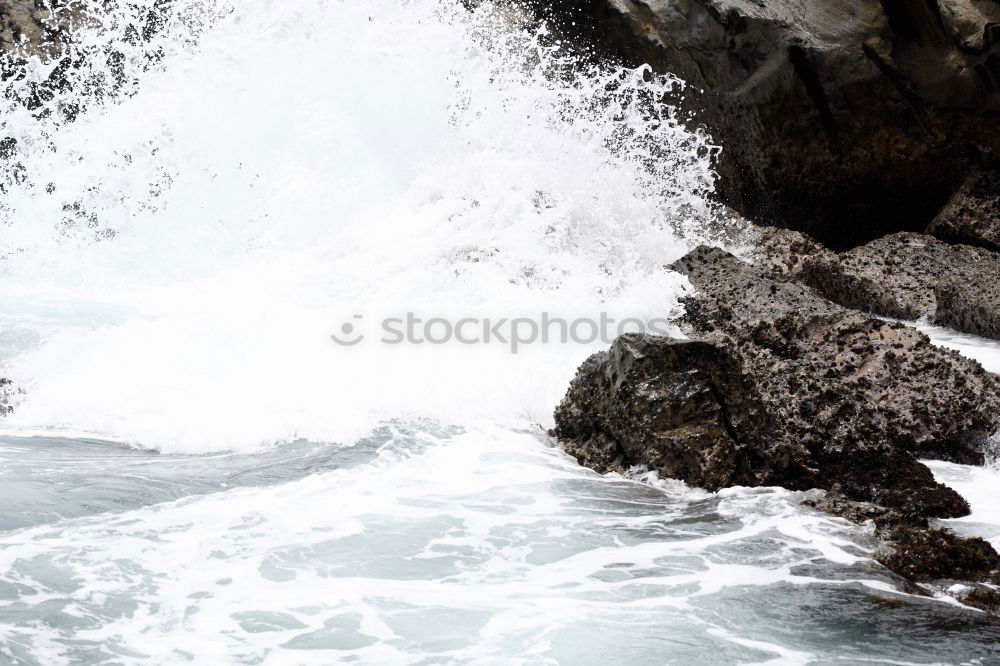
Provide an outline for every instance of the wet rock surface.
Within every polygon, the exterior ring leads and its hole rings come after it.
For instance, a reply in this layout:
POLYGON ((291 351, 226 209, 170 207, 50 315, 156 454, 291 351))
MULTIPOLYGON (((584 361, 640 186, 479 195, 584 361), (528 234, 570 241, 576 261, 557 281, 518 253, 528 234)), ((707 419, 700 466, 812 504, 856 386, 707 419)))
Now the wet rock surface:
POLYGON ((607 352, 592 357, 582 367, 556 414, 556 436, 582 449, 592 436, 605 457, 622 465, 647 464, 667 475, 711 488, 733 485, 781 485, 795 489, 840 487, 850 500, 874 502, 914 516, 960 516, 968 507, 958 495, 938 483, 914 455, 933 456, 961 462, 982 462, 982 444, 1000 425, 1000 381, 957 353, 935 347, 925 336, 912 328, 871 318, 833 304, 806 287, 773 279, 721 250, 702 246, 672 266, 689 277, 698 292, 687 300, 686 325, 695 342, 624 336, 607 352))
POLYGON ((802 503, 819 511, 843 518, 855 524, 872 526, 881 544, 875 558, 879 563, 910 581, 916 593, 952 597, 964 604, 993 614, 1000 613, 1000 556, 988 542, 979 538, 962 538, 942 529, 930 528, 926 522, 876 504, 849 500, 836 488, 820 497, 806 500, 802 503))
POLYGON ((675 73, 690 84, 684 104, 724 148, 719 165, 720 192, 727 203, 754 221, 806 231, 828 245, 842 250, 894 231, 923 231, 977 163, 1000 152, 1000 4, 992 0, 825 0, 821 3, 804 0, 552 0, 547 14, 564 18, 565 31, 611 59, 634 66, 648 62, 658 71, 675 73))
POLYGON ((1000 165, 995 165, 990 168, 974 170, 928 228, 929 233, 949 242, 979 246, 1000 253, 1000 165))
POLYGON ((583 464, 604 471, 621 471, 632 465, 644 464, 666 476, 715 490, 735 484, 760 485, 759 474, 768 472, 767 461, 750 459, 759 455, 747 444, 764 429, 764 416, 735 356, 721 346, 699 341, 687 341, 633 334, 620 337, 609 351, 594 355, 581 366, 567 397, 556 410, 557 435, 583 464))
MULTIPOLYGON (((915 581, 927 578, 987 581, 994 552, 976 541, 928 531, 927 519, 966 516, 969 506, 956 492, 938 483, 917 457, 932 457, 967 463, 982 463, 985 442, 1000 426, 1000 380, 956 353, 936 347, 922 333, 903 325, 874 319, 831 302, 804 285, 786 280, 785 266, 756 268, 719 249, 701 246, 671 266, 688 276, 696 292, 686 299, 685 329, 694 341, 623 335, 608 351, 594 355, 583 364, 556 413, 555 438, 582 463, 601 471, 620 471, 641 463, 665 475, 712 489, 733 485, 779 485, 796 490, 819 488, 831 491, 832 499, 817 507, 858 522, 874 521, 882 538, 902 546, 886 556, 885 565, 915 581)), ((988 587, 976 593, 988 596, 988 587)))
POLYGON ((979 582, 996 582, 1000 573, 1000 556, 987 541, 979 538, 963 538, 941 529, 922 529, 911 527, 900 527, 890 533, 894 546, 891 551, 879 557, 881 563, 911 580, 921 582, 929 582, 952 578, 964 581, 979 582))
POLYGON ((875 450, 901 450, 924 454, 934 450, 942 457, 958 461, 973 460, 985 439, 999 427, 1000 383, 975 362, 931 344, 928 338, 910 327, 871 318, 835 304, 803 285, 775 280, 720 249, 701 246, 671 266, 689 277, 697 293, 686 300, 685 326, 691 336, 731 347, 755 380, 760 395, 768 404, 767 412, 780 415, 780 428, 791 446, 796 443, 814 454, 838 447, 868 446, 875 450), (935 386, 932 396, 927 390, 928 384, 935 386))
POLYGON ((802 260, 802 268, 794 277, 800 279, 834 302, 848 307, 883 316, 913 320, 921 318, 961 331, 991 338, 1000 338, 1000 254, 977 247, 949 244, 927 235, 899 232, 841 254, 813 254, 802 260))

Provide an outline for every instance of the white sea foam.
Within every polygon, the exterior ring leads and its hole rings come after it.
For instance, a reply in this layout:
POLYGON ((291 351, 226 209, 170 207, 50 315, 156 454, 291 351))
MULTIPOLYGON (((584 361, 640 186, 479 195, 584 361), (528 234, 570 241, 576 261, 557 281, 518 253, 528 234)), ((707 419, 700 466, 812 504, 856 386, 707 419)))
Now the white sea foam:
POLYGON ((189 654, 199 663, 325 664, 347 657, 369 664, 455 663, 606 663, 607 649, 649 664, 666 648, 683 661, 711 652, 726 656, 726 663, 758 663, 788 657, 805 664, 803 651, 763 637, 773 629, 748 613, 736 631, 714 611, 716 597, 786 586, 785 598, 795 597, 794 589, 820 584, 851 589, 860 584, 878 586, 878 569, 861 567, 840 579, 819 575, 816 563, 833 561, 844 567, 863 562, 864 544, 850 525, 798 507, 794 493, 778 489, 730 490, 719 498, 679 486, 658 490, 594 475, 530 435, 488 426, 443 438, 400 429, 368 463, 312 475, 270 488, 240 488, 121 513, 23 529, 0 537, 0 585, 17 585, 22 620, 17 626, 0 623, 0 643, 8 650, 28 650, 48 664, 71 663, 69 656, 91 649, 122 664, 183 663, 189 654), (632 645, 612 647, 626 632, 632 645), (52 602, 56 606, 44 623, 38 620, 52 602), (73 646, 56 640, 71 635, 73 646))

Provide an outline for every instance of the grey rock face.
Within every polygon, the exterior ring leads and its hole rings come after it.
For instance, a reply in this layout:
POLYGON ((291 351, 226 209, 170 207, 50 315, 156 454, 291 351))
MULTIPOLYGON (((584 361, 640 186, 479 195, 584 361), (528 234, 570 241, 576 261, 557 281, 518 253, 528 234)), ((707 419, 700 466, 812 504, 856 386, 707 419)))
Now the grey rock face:
POLYGON ((887 445, 913 452, 935 450, 947 457, 962 459, 1000 426, 1000 416, 994 412, 1000 404, 1000 383, 977 363, 932 345, 927 337, 912 328, 870 318, 830 302, 805 286, 775 281, 717 248, 700 247, 672 266, 688 276, 698 292, 687 300, 686 322, 692 335, 704 340, 735 345, 747 371, 768 377, 766 382, 757 382, 759 394, 783 413, 782 428, 794 432, 792 439, 812 452, 843 444, 887 445), (935 395, 927 395, 928 383, 935 387, 935 395))
POLYGON ((1000 167, 990 169, 978 169, 972 172, 961 187, 928 228, 927 232, 947 241, 984 247, 993 251, 1000 252, 1000 167))
POLYGON ((956 493, 939 484, 915 456, 933 456, 967 462, 982 461, 982 444, 1000 425, 1000 381, 957 353, 938 348, 915 329, 869 318, 825 300, 806 286, 775 280, 719 249, 700 247, 672 266, 687 275, 698 292, 687 300, 686 327, 698 343, 623 337, 608 352, 591 357, 582 367, 556 414, 556 437, 583 462, 605 470, 646 463, 661 473, 711 488, 733 485, 782 485, 793 489, 838 488, 851 500, 876 503, 910 517, 963 515, 968 506, 956 493))
POLYGON ((1000 4, 992 0, 767 0, 554 0, 575 22, 598 22, 594 38, 611 57, 631 65, 649 62, 656 70, 674 72, 689 82, 689 109, 724 147, 720 164, 721 192, 730 205, 753 220, 806 231, 830 246, 844 250, 895 230, 922 231, 962 181, 971 164, 984 155, 1000 155, 1000 4))
POLYGON ((831 300, 844 306, 884 316, 906 319, 928 318, 936 323, 962 331, 1000 339, 1000 254, 977 247, 947 244, 931 236, 899 232, 841 254, 815 254, 807 258, 798 277, 831 300))
POLYGON ((959 281, 947 281, 935 287, 936 312, 935 323, 957 330, 995 339, 1000 339, 1000 275, 995 273, 991 276, 984 276, 984 280, 971 284, 959 281))
POLYGON ((748 234, 751 248, 747 258, 757 268, 777 278, 796 280, 801 279, 806 268, 811 262, 827 262, 835 260, 836 254, 805 234, 791 230, 772 227, 755 227, 748 234))

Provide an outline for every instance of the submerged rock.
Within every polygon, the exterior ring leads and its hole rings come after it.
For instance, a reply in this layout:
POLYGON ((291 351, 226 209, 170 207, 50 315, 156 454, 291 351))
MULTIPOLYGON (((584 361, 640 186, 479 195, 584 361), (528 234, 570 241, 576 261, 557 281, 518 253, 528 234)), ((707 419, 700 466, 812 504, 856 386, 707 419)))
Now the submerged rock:
POLYGON ((1000 254, 976 247, 949 244, 927 235, 899 232, 841 254, 813 254, 804 259, 802 268, 796 276, 831 300, 844 306, 884 316, 913 320, 921 318, 968 333, 1000 339, 1000 254))
POLYGON ((947 595, 955 598, 964 604, 995 614, 1000 612, 1000 555, 985 539, 960 537, 946 530, 907 526, 902 526, 881 535, 886 542, 883 552, 876 556, 876 560, 887 568, 937 595, 947 595))
POLYGON ((964 604, 994 614, 1000 613, 1000 554, 986 541, 980 538, 964 538, 942 529, 930 528, 926 522, 907 517, 898 511, 875 504, 848 500, 836 489, 819 497, 805 500, 803 504, 820 511, 843 518, 857 524, 872 526, 881 544, 875 556, 876 561, 914 584, 911 589, 917 593, 952 597, 964 604))
POLYGON ((1000 165, 990 169, 977 169, 971 174, 928 228, 928 232, 946 241, 983 247, 996 252, 1000 252, 1000 165))
POLYGON ((1000 573, 1000 556, 987 541, 980 538, 963 538, 941 529, 923 529, 911 527, 900 527, 892 532, 893 547, 890 552, 879 556, 879 561, 889 568, 914 581, 927 582, 953 578, 958 580, 976 582, 996 582, 1000 573))

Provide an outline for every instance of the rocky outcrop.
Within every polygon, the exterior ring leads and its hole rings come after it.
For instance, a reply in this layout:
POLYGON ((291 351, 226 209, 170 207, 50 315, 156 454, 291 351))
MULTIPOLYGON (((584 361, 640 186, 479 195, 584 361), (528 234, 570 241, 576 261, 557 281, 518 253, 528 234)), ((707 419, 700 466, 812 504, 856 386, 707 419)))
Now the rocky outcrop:
MULTIPOLYGON (((647 465, 665 477, 677 478, 714 490, 733 485, 762 485, 769 481, 771 468, 788 466, 786 460, 772 460, 757 441, 766 430, 766 418, 737 358, 723 346, 699 341, 685 341, 634 334, 620 337, 609 351, 594 355, 581 366, 568 394, 556 411, 557 435, 583 464, 604 471, 622 471, 635 464, 647 465)), ((777 449, 779 459, 787 455, 777 449)))
POLYGON ((804 500, 805 505, 861 525, 872 526, 881 543, 875 557, 879 563, 916 584, 914 591, 952 597, 967 605, 995 614, 1000 612, 1000 556, 990 544, 981 538, 964 538, 942 529, 932 529, 925 523, 905 516, 898 511, 875 504, 848 500, 837 489, 816 498, 804 500))
POLYGON ((690 84, 682 103, 724 148, 719 165, 720 193, 727 203, 758 223, 771 223, 808 232, 828 246, 845 249, 897 230, 923 231, 960 184, 971 167, 986 156, 1000 156, 1000 4, 992 0, 768 0, 552 0, 543 4, 565 31, 624 65, 651 64, 656 70, 676 73, 690 84))
POLYGON ((699 247, 671 267, 688 276, 697 293, 686 300, 685 326, 693 337, 734 347, 743 363, 757 379, 757 389, 772 414, 781 414, 780 426, 789 442, 815 452, 853 443, 888 444, 891 448, 924 453, 934 450, 938 455, 955 460, 970 460, 976 450, 1000 425, 1000 383, 976 363, 932 344, 927 337, 912 328, 875 319, 836 305, 803 285, 774 280, 717 248, 699 247), (934 384, 934 395, 927 395, 927 384, 934 384))
POLYGON ((831 303, 806 287, 773 279, 719 249, 700 247, 672 267, 688 276, 698 293, 687 300, 686 325, 695 342, 624 336, 607 352, 592 357, 581 368, 557 414, 555 435, 583 460, 603 470, 644 463, 664 474, 713 489, 731 485, 781 485, 795 489, 839 487, 849 499, 877 503, 913 516, 957 516, 967 510, 963 499, 937 483, 915 456, 934 456, 962 462, 982 462, 982 444, 1000 425, 1000 382, 974 362, 936 346, 913 328, 873 319, 831 303))
POLYGON ((835 260, 837 255, 807 235, 796 231, 773 227, 755 227, 751 225, 746 234, 746 241, 749 248, 744 257, 759 270, 763 271, 775 278, 797 280, 802 279, 806 267, 815 261, 830 262, 835 260))
POLYGON ((1000 252, 1000 165, 989 169, 978 169, 972 172, 965 182, 931 224, 927 232, 949 242, 980 246, 996 252, 1000 252))
POLYGON ((909 233, 899 233, 882 238, 844 253, 813 253, 802 261, 803 267, 794 277, 805 282, 831 300, 842 305, 883 316, 912 320, 926 318, 935 323, 973 334, 1000 339, 1000 254, 976 247, 948 244, 931 236, 909 233))
MULTIPOLYGON (((832 303, 808 287, 744 263, 720 249, 701 246, 671 266, 687 276, 697 291, 685 300, 684 327, 693 341, 628 334, 583 364, 556 412, 553 436, 582 463, 601 471, 623 471, 633 465, 646 465, 660 474, 712 489, 735 485, 780 485, 794 490, 825 489, 831 499, 816 506, 859 522, 873 520, 881 536, 894 545, 882 557, 887 566, 920 583, 926 577, 996 582, 996 554, 988 545, 929 530, 927 519, 967 515, 969 505, 954 491, 936 482, 920 456, 981 464, 987 439, 1000 428, 1000 379, 959 354, 934 346, 927 337, 911 327, 876 319, 832 303)), ((992 603, 989 586, 977 590, 983 604, 992 603)))

